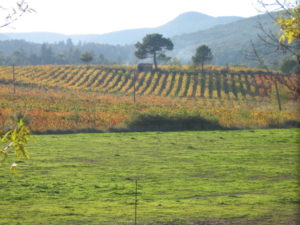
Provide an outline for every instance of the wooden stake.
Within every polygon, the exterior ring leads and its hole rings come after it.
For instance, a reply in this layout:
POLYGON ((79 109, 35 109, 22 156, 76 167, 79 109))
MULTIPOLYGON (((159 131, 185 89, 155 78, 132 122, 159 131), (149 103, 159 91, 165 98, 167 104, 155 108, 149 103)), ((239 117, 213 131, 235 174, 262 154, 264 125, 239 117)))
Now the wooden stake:
POLYGON ((280 99, 278 85, 276 77, 275 80, 275 86, 277 101, 279 109, 280 112, 282 110, 281 103, 280 99))

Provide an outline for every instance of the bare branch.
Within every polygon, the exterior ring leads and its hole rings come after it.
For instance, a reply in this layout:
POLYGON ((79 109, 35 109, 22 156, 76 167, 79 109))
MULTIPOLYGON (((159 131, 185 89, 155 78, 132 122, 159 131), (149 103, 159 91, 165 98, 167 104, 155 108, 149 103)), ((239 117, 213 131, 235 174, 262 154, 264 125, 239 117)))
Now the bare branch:
MULTIPOLYGON (((281 42, 278 30, 278 34, 273 31, 259 20, 257 23, 258 28, 262 33, 258 35, 258 39, 265 45, 266 49, 268 49, 274 53, 279 51, 284 54, 288 53, 296 57, 300 64, 300 41, 296 40, 294 43, 290 44, 286 42, 281 42)), ((284 17, 293 17, 292 9, 298 4, 292 2, 294 0, 257 0, 258 3, 265 12, 266 15, 273 21, 274 25, 277 24, 279 18, 284 17)), ((254 58, 256 58, 258 52, 254 53, 254 58)), ((252 49, 254 47, 253 41, 251 42, 252 49)))
POLYGON ((5 11, 7 15, 6 15, 4 23, 1 26, 0 24, 0 29, 4 27, 6 27, 15 22, 26 13, 32 13, 36 11, 28 6, 30 5, 24 0, 20 0, 22 1, 16 2, 15 8, 9 9, 6 8, 2 6, 0 6, 0 10, 5 11))

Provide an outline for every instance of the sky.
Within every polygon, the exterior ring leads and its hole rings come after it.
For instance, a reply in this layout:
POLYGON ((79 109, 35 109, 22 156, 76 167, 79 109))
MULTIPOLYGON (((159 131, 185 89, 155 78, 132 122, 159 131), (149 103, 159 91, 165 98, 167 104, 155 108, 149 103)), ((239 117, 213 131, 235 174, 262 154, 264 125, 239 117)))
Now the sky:
MULTIPOLYGON (((1 28, 0 32, 52 32, 66 34, 100 34, 127 29, 156 27, 164 24, 170 21, 182 13, 192 11, 200 12, 212 16, 235 16, 250 17, 259 14, 257 4, 257 0, 25 0, 36 12, 24 15, 17 21, 8 27, 1 28)), ((18 0, 0 0, 0 6, 8 8, 18 0)), ((2 9, 0 21, 4 20, 3 16, 6 11, 2 9)))

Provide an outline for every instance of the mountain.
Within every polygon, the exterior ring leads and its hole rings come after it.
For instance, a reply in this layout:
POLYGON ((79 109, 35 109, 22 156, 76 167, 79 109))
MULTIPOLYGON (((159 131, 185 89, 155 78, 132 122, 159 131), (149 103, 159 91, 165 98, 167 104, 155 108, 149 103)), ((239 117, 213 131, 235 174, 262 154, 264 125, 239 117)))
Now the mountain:
POLYGON ((115 44, 121 45, 128 44, 134 44, 139 41, 141 41, 144 36, 150 33, 158 33, 162 34, 166 37, 172 37, 176 35, 179 35, 207 29, 217 25, 225 24, 242 19, 242 17, 214 17, 210 16, 197 12, 188 12, 180 15, 171 21, 161 26, 154 28, 146 28, 126 30, 109 33, 101 35, 71 35, 72 40, 77 41, 82 40, 80 41, 101 43, 116 45, 115 44))
POLYGON ((100 35, 96 34, 78 35, 65 35, 54 33, 41 32, 23 33, 5 33, 0 36, 0 40, 15 39, 22 39, 31 42, 41 43, 45 42, 52 43, 62 41, 66 41, 69 37, 75 42, 81 41, 84 42, 92 42, 105 44, 118 45, 122 45, 133 44, 137 42, 142 40, 145 35, 151 33, 161 33, 166 37, 170 37, 181 34, 194 32, 207 29, 217 25, 225 24, 233 22, 242 19, 242 17, 214 17, 197 12, 188 12, 180 15, 174 19, 167 23, 161 26, 154 28, 148 28, 132 29, 120 31, 113 32, 100 35))

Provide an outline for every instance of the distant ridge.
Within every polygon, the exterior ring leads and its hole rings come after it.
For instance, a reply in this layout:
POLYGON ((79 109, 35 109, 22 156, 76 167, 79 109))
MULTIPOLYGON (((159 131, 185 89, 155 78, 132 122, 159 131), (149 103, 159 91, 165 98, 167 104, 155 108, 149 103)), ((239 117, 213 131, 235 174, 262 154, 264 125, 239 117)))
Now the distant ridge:
POLYGON ((160 27, 156 28, 155 27, 156 31, 170 37, 177 35, 181 35, 181 34, 194 32, 208 29, 217 25, 220 25, 230 23, 244 18, 240 17, 236 17, 232 16, 224 17, 214 17, 204 14, 196 12, 188 12, 180 15, 171 21, 160 27))
POLYGON ((214 17, 204 14, 197 12, 187 12, 180 15, 174 19, 167 23, 161 26, 154 28, 148 28, 132 29, 120 31, 113 32, 100 35, 96 34, 78 35, 65 35, 56 33, 42 32, 20 33, 4 33, 0 34, 0 40, 22 39, 30 42, 41 43, 47 42, 52 43, 61 41, 65 41, 70 38, 77 43, 78 41, 85 42, 92 42, 105 44, 118 45, 126 45, 133 44, 142 39, 146 34, 153 33, 160 33, 167 37, 171 37, 182 34, 186 33, 190 33, 202 30, 208 29, 217 25, 227 24, 244 18, 240 17, 214 17))

